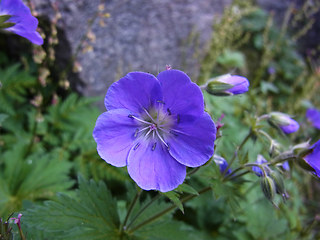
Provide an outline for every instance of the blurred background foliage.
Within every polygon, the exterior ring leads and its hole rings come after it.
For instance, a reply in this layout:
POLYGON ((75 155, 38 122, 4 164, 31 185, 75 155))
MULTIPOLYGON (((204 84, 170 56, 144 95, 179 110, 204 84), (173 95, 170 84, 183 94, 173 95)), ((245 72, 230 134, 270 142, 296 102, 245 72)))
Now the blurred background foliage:
MULTIPOLYGON (((136 189, 124 168, 116 168, 107 164, 98 156, 92 134, 95 122, 101 111, 94 104, 104 99, 83 97, 73 91, 67 78, 69 72, 75 69, 67 65, 63 71, 56 70, 55 47, 58 43, 54 24, 43 28, 51 41, 40 47, 28 45, 19 57, 13 58, 2 46, 0 56, 0 215, 5 220, 12 214, 23 213, 22 227, 28 239, 119 239, 118 225, 123 220, 136 189)), ((307 31, 308 23, 297 30, 291 26, 305 13, 288 9, 281 26, 275 22, 273 14, 260 9, 249 1, 235 1, 225 11, 222 17, 215 22, 210 48, 202 62, 199 79, 194 79, 200 86, 210 78, 228 73, 246 76, 251 84, 249 92, 241 96, 225 97, 215 97, 205 93, 206 108, 216 123, 223 114, 221 136, 216 142, 216 153, 230 161, 236 148, 249 131, 254 117, 273 111, 285 112, 295 117, 301 127, 297 133, 285 136, 267 126, 263 126, 270 135, 286 147, 310 139, 314 141, 320 138, 320 132, 310 126, 305 117, 307 107, 320 107, 320 69, 317 48, 303 55, 297 46, 299 38, 307 31)), ((284 202, 278 200, 278 208, 271 204, 264 196, 261 190, 258 177, 251 173, 235 181, 225 182, 217 166, 211 161, 185 182, 191 185, 174 194, 158 197, 152 208, 142 214, 138 221, 133 220, 132 227, 137 226, 145 219, 172 206, 170 200, 185 212, 178 210, 134 233, 121 235, 122 239, 254 239, 320 239, 320 228, 318 211, 319 193, 319 181, 291 163, 289 172, 283 172, 289 199, 284 202), (213 190, 180 205, 184 196, 204 186, 209 181, 213 190)), ((269 159, 269 143, 258 135, 257 139, 251 139, 238 155, 232 169, 244 163, 255 162, 258 152, 269 159)), ((143 192, 134 212, 138 213, 138 206, 144 206, 155 196, 155 192, 143 192)), ((13 225, 15 234, 18 228, 13 225)), ((4 46, 3 39, 0 45, 4 46)))

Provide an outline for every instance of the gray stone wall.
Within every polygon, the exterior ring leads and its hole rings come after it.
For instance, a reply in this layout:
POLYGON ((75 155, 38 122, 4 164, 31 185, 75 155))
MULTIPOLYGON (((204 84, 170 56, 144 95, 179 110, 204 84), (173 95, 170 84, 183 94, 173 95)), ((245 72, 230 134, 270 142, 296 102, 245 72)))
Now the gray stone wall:
MULTIPOLYGON (((211 37, 213 18, 221 15, 225 6, 230 4, 231 0, 203 0, 197 1, 189 0, 104 0, 105 10, 111 16, 105 20, 106 26, 101 28, 98 20, 93 24, 92 29, 96 39, 92 44, 93 50, 88 52, 79 54, 77 60, 83 68, 79 75, 85 86, 80 90, 84 95, 93 96, 104 95, 109 85, 130 71, 144 71, 156 74, 165 69, 166 64, 170 64, 174 68, 183 70, 193 77, 197 75, 199 68, 199 62, 205 51, 207 44, 211 37)), ((71 52, 75 52, 81 38, 87 30, 88 20, 92 18, 98 9, 99 0, 57 0, 56 2, 62 17, 57 26, 64 31, 66 43, 70 44, 71 52)), ((38 0, 32 0, 39 15, 53 17, 53 11, 48 1, 38 0)), ((60 47, 59 53, 63 52, 63 46, 60 47)))
MULTIPOLYGON (((101 2, 106 6, 104 12, 110 13, 110 17, 105 20, 106 27, 100 27, 98 18, 92 25, 92 31, 95 37, 95 41, 91 43, 93 50, 79 54, 76 60, 80 63, 82 69, 76 81, 84 84, 76 84, 78 91, 87 96, 104 96, 109 85, 130 71, 143 71, 155 74, 165 69, 166 64, 170 64, 174 68, 181 69, 195 80, 199 72, 199 64, 207 48, 208 43, 211 37, 213 20, 218 19, 223 13, 224 8, 232 2, 232 0, 97 0, 32 0, 39 15, 52 19, 55 14, 50 2, 56 3, 62 16, 58 23, 59 28, 63 34, 57 51, 62 65, 75 52, 80 40, 86 32, 88 27, 88 22, 96 13, 101 2)), ((274 12, 276 20, 280 26, 289 4, 294 4, 298 8, 307 0, 257 0, 257 4, 266 10, 274 12)), ((318 46, 319 32, 319 13, 313 29, 298 43, 304 50, 311 46, 318 46)))

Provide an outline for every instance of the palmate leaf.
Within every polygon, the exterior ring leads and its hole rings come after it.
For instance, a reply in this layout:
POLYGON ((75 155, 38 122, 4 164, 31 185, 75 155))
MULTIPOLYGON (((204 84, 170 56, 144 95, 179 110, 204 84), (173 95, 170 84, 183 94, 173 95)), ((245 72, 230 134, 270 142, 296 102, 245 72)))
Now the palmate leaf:
POLYGON ((28 72, 20 70, 20 64, 16 64, 4 69, 0 69, 0 81, 2 85, 0 95, 0 112, 6 113, 10 115, 14 115, 16 111, 15 107, 19 106, 21 109, 21 104, 25 102, 25 97, 29 90, 37 84, 36 78, 32 77, 28 72))
POLYGON ((48 154, 44 152, 40 152, 29 155, 25 160, 25 156, 28 146, 20 142, 11 149, 2 154, 1 162, 4 167, 1 173, 0 178, 0 215, 4 217, 8 216, 12 212, 20 210, 23 200, 35 201, 41 199, 48 199, 55 196, 56 192, 60 192, 65 191, 71 187, 74 183, 69 179, 68 175, 71 165, 69 162, 58 160, 59 157, 54 150, 48 154))
POLYGON ((177 192, 172 191, 168 192, 161 193, 170 199, 180 210, 183 214, 184 212, 184 208, 182 202, 180 200, 180 196, 177 192))
POLYGON ((75 238, 78 240, 91 239, 89 240, 119 239, 119 219, 116 202, 112 198, 111 194, 103 182, 96 183, 92 180, 88 182, 79 176, 79 188, 76 192, 76 197, 71 197, 64 194, 59 194, 56 201, 48 201, 44 203, 44 206, 38 206, 24 212, 24 220, 27 225, 29 230, 34 228, 34 231, 42 231, 46 237, 46 233, 50 236, 54 233, 54 238, 50 237, 50 239, 62 239, 66 240, 70 239, 74 240, 75 238))

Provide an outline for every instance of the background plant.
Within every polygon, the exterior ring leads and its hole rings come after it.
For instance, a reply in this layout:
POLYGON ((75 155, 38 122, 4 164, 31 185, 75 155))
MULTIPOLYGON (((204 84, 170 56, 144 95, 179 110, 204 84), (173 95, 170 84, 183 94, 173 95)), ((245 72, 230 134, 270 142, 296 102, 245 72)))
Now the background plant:
MULTIPOLYGON (((319 196, 317 192, 318 181, 295 164, 290 163, 290 172, 285 171, 279 164, 270 167, 282 175, 289 198, 285 202, 278 193, 272 202, 267 200, 260 187, 260 178, 251 173, 236 177, 224 175, 212 159, 202 168, 189 171, 189 176, 185 183, 174 191, 166 193, 140 191, 130 180, 125 169, 108 166, 96 153, 96 146, 92 138, 92 129, 100 111, 92 104, 99 100, 82 97, 72 91, 68 79, 70 68, 61 74, 57 73, 54 48, 58 41, 54 22, 42 28, 50 41, 43 47, 33 47, 29 52, 14 60, 3 50, 0 57, 0 103, 0 216, 5 220, 13 213, 22 212, 22 229, 28 239, 136 239, 317 239, 319 224, 316 212, 319 196)), ((319 132, 309 126, 304 116, 306 108, 312 106, 319 108, 319 67, 312 55, 304 57, 297 51, 297 40, 303 32, 290 32, 289 19, 295 19, 290 8, 280 29, 275 24, 272 16, 248 2, 235 1, 225 12, 222 18, 215 23, 211 46, 201 65, 201 74, 197 82, 199 86, 212 77, 230 72, 247 76, 252 86, 246 95, 220 98, 205 93, 206 109, 215 120, 225 124, 219 131, 220 136, 216 143, 216 153, 226 159, 232 170, 255 162, 258 152, 271 160, 280 153, 270 152, 271 141, 258 131, 263 130, 280 146, 278 150, 282 152, 303 141, 319 139, 319 132), (280 111, 295 115, 301 126, 299 132, 287 136, 272 128, 265 122, 256 123, 257 117, 272 111, 280 111), (241 146, 236 155, 234 150, 241 146)), ((11 223, 14 235, 18 236, 16 224, 11 223)))

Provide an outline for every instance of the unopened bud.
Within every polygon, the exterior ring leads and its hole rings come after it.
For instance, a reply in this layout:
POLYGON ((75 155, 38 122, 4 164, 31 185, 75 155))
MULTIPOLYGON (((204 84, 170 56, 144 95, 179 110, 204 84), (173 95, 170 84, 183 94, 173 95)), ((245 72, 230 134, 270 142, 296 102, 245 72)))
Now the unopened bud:
POLYGON ((229 96, 234 95, 241 94, 248 91, 249 83, 249 82, 245 77, 237 76, 233 76, 229 74, 227 74, 209 80, 206 87, 206 91, 210 94, 218 96, 229 96))
POLYGON ((288 115, 280 112, 271 112, 269 115, 269 117, 268 121, 271 126, 280 128, 285 134, 289 134, 295 132, 299 129, 299 124, 288 115))
POLYGON ((252 167, 252 171, 258 176, 260 177, 264 175, 263 171, 260 169, 263 168, 262 164, 267 163, 267 161, 263 156, 259 154, 257 157, 256 163, 262 166, 258 167, 260 166, 254 166, 252 167))
POLYGON ((279 154, 280 152, 280 145, 277 141, 273 140, 272 140, 270 144, 269 153, 270 156, 274 156, 279 154))
POLYGON ((276 191, 276 187, 274 182, 272 178, 268 176, 264 176, 266 177, 261 178, 261 187, 264 194, 267 199, 271 201, 273 200, 276 191))
POLYGON ((231 169, 229 169, 226 171, 227 167, 228 168, 228 164, 226 160, 222 157, 217 155, 214 155, 214 162, 217 163, 215 164, 219 166, 220 171, 222 174, 225 173, 225 175, 229 175, 231 173, 231 169))
POLYGON ((300 157, 303 157, 312 152, 313 150, 314 149, 310 148, 311 146, 309 142, 310 141, 308 141, 294 146, 293 147, 292 149, 294 154, 300 157))
POLYGON ((269 175, 273 180, 276 188, 276 193, 280 194, 281 195, 285 193, 285 188, 283 179, 280 173, 276 171, 271 171, 269 175))

